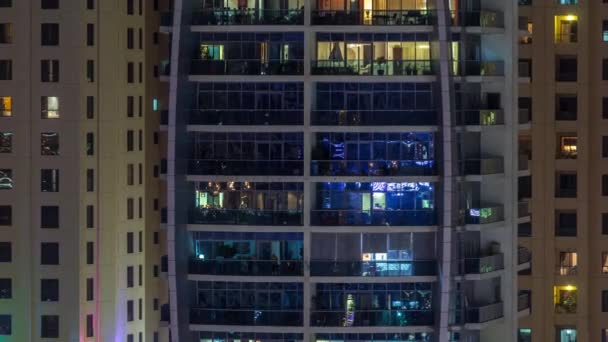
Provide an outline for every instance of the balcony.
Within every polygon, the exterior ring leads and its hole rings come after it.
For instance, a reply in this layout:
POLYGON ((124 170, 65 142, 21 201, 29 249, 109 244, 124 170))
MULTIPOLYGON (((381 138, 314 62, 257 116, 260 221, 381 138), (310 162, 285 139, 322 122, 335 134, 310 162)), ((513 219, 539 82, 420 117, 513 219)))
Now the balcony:
POLYGON ((502 157, 488 157, 484 158, 467 158, 461 162, 461 174, 466 175, 484 175, 499 174, 504 172, 503 159, 502 157))
POLYGON ((209 325, 232 325, 255 326, 302 326, 303 322, 303 314, 301 310, 275 310, 219 309, 209 309, 195 308, 190 310, 190 324, 209 325))
POLYGON ((434 210, 375 210, 371 211, 357 210, 312 210, 311 215, 311 225, 320 226, 365 226, 369 225, 390 226, 428 226, 437 224, 437 216, 434 210))
POLYGON ((465 224, 471 224, 475 225, 480 224, 486 224, 503 221, 504 219, 504 206, 497 204, 495 205, 486 205, 475 208, 470 208, 466 209, 465 216, 465 224))
POLYGON ((167 255, 163 255, 162 257, 161 255, 161 268, 160 266, 161 273, 168 273, 168 257, 167 255))
POLYGON ((434 62, 427 60, 389 60, 377 59, 376 61, 364 60, 313 60, 311 72, 314 75, 347 75, 378 76, 412 76, 435 75, 435 69, 434 62))
POLYGON ((394 261, 333 261, 311 260, 310 265, 310 270, 311 276, 330 277, 395 277, 418 276, 433 276, 437 275, 437 262, 434 260, 394 261))
POLYGON ((504 61, 482 61, 472 60, 468 61, 456 60, 452 60, 452 67, 453 65, 452 71, 454 76, 504 76, 504 61))
POLYGON ((531 297, 529 292, 521 292, 518 296, 518 311, 522 311, 527 310, 531 308, 531 297))
POLYGON ((303 175, 303 161, 299 160, 212 160, 193 159, 188 160, 187 171, 188 175, 232 175, 267 176, 271 175, 284 176, 299 176, 303 175))
POLYGON ((312 25, 349 25, 396 26, 434 25, 436 22, 436 12, 429 10, 406 9, 402 10, 372 10, 354 11, 344 10, 312 10, 312 25))
POLYGON ((518 157, 518 171, 525 171, 529 170, 529 155, 525 154, 520 154, 518 157))
POLYGON ((303 276, 303 262, 300 260, 283 260, 279 262, 275 260, 234 260, 228 259, 206 260, 192 258, 189 262, 189 274, 210 275, 235 276, 303 276))
POLYGON ((437 174, 434 160, 402 160, 388 161, 374 160, 370 161, 352 160, 313 160, 311 163, 311 175, 314 176, 432 176, 437 174))
POLYGON ((262 61, 259 59, 251 59, 245 60, 241 59, 235 60, 199 60, 191 60, 190 75, 238 75, 242 76, 247 75, 303 75, 304 65, 302 60, 278 60, 262 61))
POLYGON ((168 110, 163 110, 161 111, 160 112, 160 125, 168 125, 169 118, 169 114, 168 110))
POLYGON ((577 269, 578 269, 577 265, 559 265, 557 266, 556 267, 556 275, 563 276, 573 276, 577 275, 577 269))
POLYGON ((518 247, 518 257, 517 259, 518 265, 521 265, 526 263, 531 262, 532 256, 531 252, 526 248, 524 247, 518 247))
POLYGON ((313 110, 311 114, 311 122, 313 125, 328 126, 383 126, 406 125, 420 126, 421 125, 433 126, 438 124, 437 112, 433 110, 423 111, 391 110, 358 110, 354 111, 342 110, 313 110))
POLYGON ((522 124, 526 124, 530 123, 531 119, 531 116, 530 109, 524 108, 519 108, 518 111, 518 123, 524 125, 522 124))
POLYGON ((469 307, 466 311, 466 323, 471 323, 475 324, 483 323, 498 319, 503 317, 503 302, 498 302, 496 303, 478 306, 469 307))
POLYGON ((197 110, 196 109, 188 111, 188 123, 191 125, 303 125, 303 110, 283 110, 279 109, 255 110, 246 110, 242 109, 236 110, 197 110))
POLYGON ((518 217, 520 218, 530 216, 530 212, 529 203, 528 201, 522 201, 518 203, 518 217))
POLYGON ((169 304, 162 304, 160 309, 160 321, 163 322, 169 323, 170 321, 170 308, 169 304))
POLYGON ((488 110, 490 109, 482 109, 478 110, 462 110, 457 112, 457 116, 456 120, 458 125, 485 126, 489 126, 504 125, 504 114, 502 110, 498 109, 488 110))
POLYGON ((192 25, 303 25, 304 21, 304 13, 303 8, 297 9, 257 9, 253 8, 233 9, 226 9, 219 8, 215 9, 210 9, 194 12, 192 16, 192 25))
POLYGON ((555 197, 558 198, 576 198, 577 196, 577 189, 576 187, 572 188, 561 188, 557 187, 555 191, 555 197))
POLYGON ((352 315, 346 316, 346 309, 339 311, 311 311, 311 325, 318 327, 370 327, 393 326, 408 326, 433 325, 433 312, 429 310, 355 310, 352 315))
POLYGON ((531 222, 527 222, 523 223, 519 223, 518 226, 518 237, 531 237, 532 235, 532 229, 531 222))
POLYGON ((484 28, 504 28, 504 16, 502 12, 491 11, 487 10, 483 10, 481 11, 452 11, 451 16, 453 26, 483 27, 484 28))
POLYGON ((464 258, 464 272, 467 274, 482 274, 494 272, 504 269, 504 255, 502 253, 498 254, 475 258, 464 258))
POLYGON ((292 225, 299 226, 303 224, 303 217, 302 212, 296 211, 276 211, 266 210, 244 209, 213 209, 199 208, 189 210, 189 224, 205 224, 228 225, 266 225, 273 226, 292 225))

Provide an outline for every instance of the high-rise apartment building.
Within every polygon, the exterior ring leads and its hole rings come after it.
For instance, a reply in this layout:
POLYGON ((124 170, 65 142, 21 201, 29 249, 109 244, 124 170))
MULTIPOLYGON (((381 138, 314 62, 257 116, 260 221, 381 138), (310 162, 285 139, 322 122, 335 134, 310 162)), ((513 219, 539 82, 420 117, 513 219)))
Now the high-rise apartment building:
POLYGON ((160 327, 160 304, 167 302, 161 271, 160 243, 164 238, 160 231, 159 180, 154 174, 155 164, 159 164, 156 128, 159 124, 160 110, 157 99, 162 90, 155 74, 158 50, 154 32, 158 29, 159 20, 152 1, 132 0, 0 0, 0 341, 22 342, 37 341, 167 341, 167 329, 160 327))
POLYGON ((583 0, 519 0, 519 15, 527 18, 529 32, 522 32, 519 41, 519 109, 521 122, 525 125, 520 137, 520 152, 523 156, 522 165, 529 159, 532 177, 521 178, 519 198, 530 199, 532 216, 531 222, 522 222, 519 227, 519 242, 532 252, 532 268, 519 276, 519 288, 532 294, 532 314, 519 322, 519 341, 552 341, 561 342, 584 341, 608 341, 608 200, 608 163, 608 87, 608 2, 583 0))
POLYGON ((166 220, 170 326, 173 341, 515 341, 518 317, 529 311, 529 293, 517 293, 516 272, 530 266, 525 253, 518 253, 516 227, 520 220, 518 213, 517 94, 517 40, 521 29, 516 2, 500 0, 459 1, 455 0, 258 0, 174 0, 171 14, 164 16, 161 31, 171 34, 171 55, 162 70, 169 84, 167 120, 163 123, 163 144, 167 145, 166 180, 166 220))

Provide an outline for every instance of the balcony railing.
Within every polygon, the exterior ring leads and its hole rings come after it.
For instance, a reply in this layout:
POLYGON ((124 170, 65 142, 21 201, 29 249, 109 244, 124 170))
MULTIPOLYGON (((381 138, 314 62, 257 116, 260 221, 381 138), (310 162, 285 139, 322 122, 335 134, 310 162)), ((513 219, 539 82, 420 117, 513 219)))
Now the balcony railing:
POLYGON ((370 161, 340 160, 311 160, 311 175, 314 176, 430 176, 436 174, 435 164, 433 160, 404 160, 386 161, 374 160, 370 161))
POLYGON ((555 36, 555 43, 577 43, 578 39, 577 38, 577 33, 575 32, 557 32, 555 36))
POLYGON ((352 316, 346 314, 346 309, 338 311, 321 311, 315 310, 311 311, 311 325, 321 327, 348 327, 353 326, 357 327, 388 326, 408 326, 433 325, 433 312, 429 310, 421 310, 417 311, 411 310, 355 310, 352 316))
POLYGON ((487 126, 504 125, 504 114, 502 110, 498 109, 491 110, 487 109, 481 110, 462 110, 457 112, 457 121, 458 125, 474 125, 487 126))
POLYGON ((556 274, 562 276, 566 276, 577 275, 577 270, 578 268, 575 264, 574 266, 570 265, 559 265, 557 266, 556 267, 556 274))
POLYGON ((471 60, 469 61, 452 61, 453 65, 452 71, 455 76, 504 76, 504 61, 481 61, 471 60))
POLYGON ((278 211, 266 210, 244 209, 211 209, 199 208, 189 210, 189 224, 206 224, 229 225, 269 225, 273 226, 288 225, 294 225, 298 226, 303 224, 303 216, 301 211, 278 211))
POLYGON ((560 198, 576 198, 577 196, 577 189, 575 188, 556 188, 555 193, 555 197, 560 198))
POLYGON ((437 262, 433 260, 395 261, 333 261, 311 260, 310 265, 310 270, 311 276, 344 277, 395 277, 418 276, 430 276, 437 275, 437 262))
POLYGON ((189 274, 217 275, 250 276, 303 276, 303 262, 300 260, 281 260, 280 262, 276 260, 242 260, 220 259, 212 260, 190 259, 189 266, 189 274))
POLYGON ((518 260, 518 265, 521 265, 527 263, 531 261, 532 256, 531 251, 524 247, 518 247, 518 257, 517 262, 518 260))
POLYGON ((275 310, 219 309, 209 309, 193 308, 190 313, 190 324, 219 325, 232 325, 255 326, 302 326, 303 322, 303 315, 302 310, 275 310))
POLYGON ((476 208, 469 208, 465 209, 465 224, 485 224, 503 221, 504 219, 504 205, 488 205, 480 206, 476 208))
POLYGON ((530 293, 526 293, 528 292, 524 293, 520 293, 518 296, 518 311, 521 311, 532 308, 531 307, 531 302, 530 293))
POLYGON ((452 25, 457 26, 487 27, 501 28, 504 27, 504 14, 500 12, 485 10, 480 11, 452 11, 451 15, 452 21, 452 25))
POLYGON ((522 201, 518 203, 518 216, 519 218, 529 216, 530 214, 529 202, 527 201, 522 201))
POLYGON ((522 223, 519 223, 518 226, 518 237, 531 237, 532 235, 532 227, 531 222, 526 222, 522 223))
POLYGON ((482 175, 499 174, 504 172, 503 157, 489 157, 487 158, 476 159, 474 158, 467 158, 461 162, 461 173, 465 175, 482 175))
POLYGON ((531 117, 530 110, 526 108, 519 108, 518 111, 518 123, 521 124, 525 124, 530 123, 531 119, 531 117))
POLYGON ((359 11, 337 10, 312 10, 312 25, 372 25, 376 26, 389 25, 432 25, 436 23, 436 11, 411 9, 412 10, 405 9, 403 10, 367 10, 359 11))
POLYGON ((364 211, 360 210, 313 210, 311 213, 311 224, 317 226, 342 226, 346 225, 361 226, 369 225, 394 226, 425 226, 437 224, 437 215, 435 210, 425 210, 368 210, 364 211))
POLYGON ((162 12, 160 15, 160 26, 172 26, 173 24, 173 12, 162 12))
POLYGON ((189 111, 188 119, 188 123, 192 125, 303 125, 303 110, 273 109, 256 109, 249 110, 245 109, 233 110, 198 110, 194 109, 189 111))
POLYGON ((464 270, 466 274, 481 274, 493 272, 498 271, 504 269, 504 255, 502 253, 483 257, 473 258, 464 258, 464 270))
POLYGON ((187 173, 190 175, 272 175, 295 176, 299 176, 303 175, 303 161, 293 160, 270 160, 266 161, 262 160, 212 160, 194 159, 188 161, 187 173))
POLYGON ((438 125, 437 111, 432 110, 425 111, 403 110, 355 110, 351 111, 345 110, 313 110, 311 114, 311 120, 313 125, 357 126, 410 125, 438 125))
POLYGON ((374 61, 360 60, 313 60, 311 72, 314 75, 358 75, 391 76, 403 76, 434 75, 435 71, 434 62, 429 60, 378 60, 374 61))
POLYGON ((304 65, 302 60, 276 60, 262 61, 258 59, 240 59, 236 60, 193 60, 191 63, 190 74, 193 75, 280 75, 303 75, 304 65))
POLYGON ((482 323, 497 319, 503 317, 503 303, 501 302, 480 306, 470 307, 467 309, 466 322, 469 323, 482 323))
POLYGON ((249 8, 245 9, 208 9, 192 13, 192 25, 302 25, 304 22, 304 13, 303 8, 299 9, 260 9, 249 8))
POLYGON ((518 157, 518 170, 520 171, 524 171, 529 170, 529 155, 525 154, 520 154, 518 157))

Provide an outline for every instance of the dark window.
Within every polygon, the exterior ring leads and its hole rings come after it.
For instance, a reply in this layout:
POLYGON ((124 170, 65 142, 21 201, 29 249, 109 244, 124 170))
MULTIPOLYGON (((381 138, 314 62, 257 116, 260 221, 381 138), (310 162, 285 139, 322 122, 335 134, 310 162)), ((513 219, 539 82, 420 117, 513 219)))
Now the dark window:
POLYGON ((139 62, 138 65, 138 79, 139 83, 143 83, 143 63, 139 62))
POLYGON ((132 232, 127 232, 127 253, 129 254, 134 253, 134 233, 132 232))
POLYGON ((41 192, 59 192, 59 169, 41 169, 41 192))
POLYGON ((54 156, 59 155, 59 135, 56 133, 50 132, 41 133, 41 155, 46 156, 54 156))
POLYGON ((134 149, 134 131, 132 130, 128 130, 127 133, 127 151, 133 151, 134 149))
POLYGON ((86 133, 86 155, 91 156, 95 155, 94 154, 94 133, 90 132, 86 133))
POLYGON ((602 230, 602 234, 604 235, 608 235, 608 213, 602 213, 601 220, 602 230))
POLYGON ((555 197, 562 198, 575 198, 577 194, 577 177, 576 173, 570 173, 572 172, 566 173, 564 172, 556 174, 556 190, 555 197))
POLYGON ((139 151, 143 151, 143 132, 144 131, 140 130, 138 132, 138 149, 139 151))
POLYGON ((143 30, 140 28, 139 27, 138 33, 138 37, 139 49, 142 50, 143 50, 143 30))
POLYGON ((41 206, 41 228, 59 228, 59 206, 41 206))
POLYGON ((558 56, 556 62, 556 81, 561 82, 577 82, 577 58, 572 56, 558 56))
POLYGON ((142 96, 138 96, 138 116, 141 117, 143 116, 143 98, 142 96))
POLYGON ((153 342, 159 342, 159 333, 155 331, 153 334, 153 342))
POLYGON ((86 316, 86 336, 89 337, 93 337, 94 335, 93 324, 94 326, 93 316, 94 315, 90 314, 86 316))
POLYGON ((89 23, 88 25, 87 23, 87 46, 94 46, 95 42, 95 28, 94 24, 89 23))
POLYGON ((133 198, 128 198, 127 201, 127 219, 130 220, 134 219, 134 202, 133 198))
POLYGON ((158 244, 159 242, 159 234, 158 232, 154 232, 153 235, 153 242, 154 244, 158 244))
POLYGON ((12 334, 12 319, 11 315, 0 314, 0 336, 8 336, 12 334))
POLYGON ((94 170, 92 169, 87 169, 86 172, 86 191, 89 192, 94 192, 94 170))
POLYGON ((138 233, 138 252, 143 252, 143 233, 144 232, 140 231, 138 233))
MULTIPOLYGON (((12 7, 12 0, 0 0, 0 8, 8 8, 12 7)), ((1 332, 0 335, 2 335, 1 332)))
POLYGON ((127 96, 127 117, 134 117, 134 111, 135 113, 134 104, 134 96, 127 96))
POLYGON ((92 242, 87 242, 86 245, 86 262, 88 265, 92 265, 94 262, 94 243, 92 242))
POLYGON ((1 206, 0 207, 0 226, 8 226, 12 225, 12 206, 8 205, 3 205, 1 206))
POLYGON ((608 158, 608 136, 602 136, 602 157, 604 158, 608 158))
POLYGON ((603 59, 602 62, 602 80, 606 81, 607 79, 608 81, 608 59, 603 59))
POLYGON ((143 16, 143 4, 142 0, 139 0, 139 4, 138 9, 140 17, 142 14, 143 16))
POLYGON ((132 300, 128 300, 127 303, 127 321, 130 322, 134 320, 134 301, 132 300))
POLYGON ((138 265, 138 286, 143 286, 143 269, 142 265, 138 265))
POLYGON ((143 167, 142 163, 139 163, 138 166, 138 184, 141 185, 143 184, 143 167))
POLYGON ((158 265, 153 265, 153 277, 156 277, 154 278, 158 277, 159 273, 159 269, 158 265))
POLYGON ((134 29, 132 28, 127 28, 127 49, 133 49, 134 47, 134 29))
POLYGON ((134 15, 134 0, 127 0, 127 15, 134 15))
POLYGON ((153 70, 153 76, 154 78, 158 78, 159 76, 159 70, 158 65, 154 65, 153 70))
POLYGON ((59 60, 41 60, 41 82, 59 82, 59 60))
POLYGON ((86 281, 86 300, 89 301, 93 301, 94 299, 94 279, 92 278, 87 278, 86 281))
POLYGON ((608 196, 608 175, 602 175, 602 196, 608 196))
POLYGON ((143 201, 142 197, 139 197, 138 200, 138 218, 143 218, 143 201))
POLYGON ((42 242, 41 245, 41 265, 59 265, 59 244, 50 242, 42 242))
POLYGON ((59 316, 55 315, 41 315, 41 338, 59 338, 59 316))
POLYGON ((86 103, 86 108, 87 118, 90 119, 94 118, 94 96, 87 96, 86 103))
POLYGON ((95 6, 94 0, 87 0, 87 8, 88 10, 92 10, 96 7, 95 6))
POLYGON ((132 164, 127 164, 127 185, 132 186, 130 185, 134 185, 134 165, 132 164))
POLYGON ((0 263, 8 263, 12 261, 12 247, 11 242, 0 242, 0 263))
POLYGON ((127 342, 135 342, 134 339, 134 335, 132 334, 128 334, 127 337, 127 342))
POLYGON ((160 10, 159 9, 159 2, 158 0, 154 0, 153 3, 153 9, 156 11, 160 10))
POLYGON ((95 65, 93 60, 87 60, 86 69, 87 81, 91 83, 94 82, 95 82, 95 65))
POLYGON ((94 228, 94 206, 92 205, 87 205, 86 210, 86 227, 89 228, 94 228))
MULTIPOLYGON (((143 334, 144 333, 140 332, 138 334, 138 342, 143 342, 143 334)), ((138 301, 140 301, 140 305, 141 303, 141 299, 138 301)), ((141 316, 141 312, 140 311, 140 316, 141 316)), ((139 318, 141 321, 141 317, 139 318)), ((141 307, 141 305, 139 306, 141 307)))
POLYGON ((530 59, 519 59, 518 64, 518 76, 522 78, 531 78, 532 76, 532 60, 530 59))
POLYGON ((577 216, 576 212, 556 212, 555 233, 556 236, 569 237, 577 237, 577 216))
POLYGON ((59 0, 41 0, 41 9, 59 9, 59 0))
POLYGON ((0 44, 11 44, 13 41, 13 25, 10 23, 0 23, 0 44))
POLYGON ((158 45, 159 39, 159 34, 158 32, 154 32, 153 35, 153 43, 154 45, 158 45))
POLYGON ((41 26, 41 46, 55 46, 59 45, 59 24, 55 23, 42 23, 41 26))
POLYGON ((128 266, 127 269, 127 288, 131 288, 134 287, 134 271, 133 266, 128 266))
POLYGON ((556 102, 556 120, 565 120, 563 121, 572 120, 577 120, 577 95, 557 95, 556 102))
POLYGON ((0 60, 0 80, 9 81, 7 80, 12 80, 12 61, 10 60, 0 60))
POLYGON ((159 143, 159 136, 158 132, 153 132, 153 143, 156 145, 160 144, 159 143))
POLYGON ((159 306, 159 302, 158 298, 154 298, 153 301, 153 309, 154 311, 158 311, 159 306))
MULTIPOLYGON (((139 299, 138 300, 138 320, 142 320, 143 316, 143 302, 141 298, 139 299)), ((140 332, 140 339, 139 337, 140 342, 141 342, 142 338, 141 338, 142 336, 140 332)))
POLYGON ((127 65, 127 82, 130 83, 134 83, 134 63, 132 62, 128 62, 127 65))
POLYGON ((59 279, 41 279, 40 288, 41 297, 41 301, 45 302, 50 301, 59 301, 59 279))
POLYGON ((12 297, 12 279, 8 278, 0 278, 0 299, 11 299, 12 297))

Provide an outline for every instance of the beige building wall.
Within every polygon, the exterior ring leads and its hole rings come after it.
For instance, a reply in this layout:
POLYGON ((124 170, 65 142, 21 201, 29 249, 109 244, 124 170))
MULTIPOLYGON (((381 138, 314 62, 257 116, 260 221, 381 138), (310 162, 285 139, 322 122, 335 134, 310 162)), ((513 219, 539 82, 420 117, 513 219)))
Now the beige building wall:
POLYGON ((42 337, 42 314, 59 316, 58 341, 130 341, 129 334, 137 341, 154 341, 155 332, 162 334, 159 324, 164 282, 160 270, 160 209, 154 205, 154 198, 158 198, 159 180, 153 171, 159 155, 153 136, 161 112, 154 110, 153 100, 159 92, 157 79, 154 74, 155 59, 145 57, 154 54, 153 32, 158 25, 158 14, 153 7, 153 1, 133 0, 133 14, 128 14, 129 0, 59 0, 59 9, 42 9, 41 4, 49 1, 34 0, 30 1, 13 0, 10 7, 0 7, 0 24, 11 24, 11 41, 0 45, 0 60, 12 61, 12 76, 10 80, 0 80, 0 97, 11 96, 12 108, 11 117, 0 117, 0 133, 13 132, 11 152, 0 154, 0 169, 11 169, 14 188, 0 190, 0 206, 11 206, 11 224, 0 226, 0 242, 11 242, 11 262, 0 263, 0 279, 11 279, 11 298, 0 298, 0 326, 4 315, 11 315, 10 335, 3 335, 0 328, 0 340, 17 342, 47 340, 42 337), (59 169, 59 192, 41 192, 41 169, 59 169), (53 229, 42 229, 40 206, 59 206, 59 226, 53 229), (59 23, 59 43, 55 46, 41 46, 41 27, 43 23, 59 23), (59 243, 59 265, 41 265, 41 246, 43 242, 59 243), (59 82, 41 82, 41 60, 59 60, 59 82), (56 96, 59 100, 59 118, 47 119, 41 116, 41 96, 56 96), (41 279, 59 279, 58 301, 41 301, 41 279), (57 133, 59 140, 58 155, 41 155, 41 133, 57 133), (127 301, 133 301, 133 321, 127 321, 127 301), (93 336, 87 336, 87 315, 92 315, 93 336), (133 131, 133 150, 128 152, 127 131, 133 131), (133 267, 133 285, 127 283, 127 267, 133 267), (133 63, 133 82, 128 82, 128 62, 133 63), (133 251, 127 250, 128 232, 133 235, 133 251), (128 46, 128 28, 133 28, 133 47, 128 46), (92 80, 87 72, 89 60, 94 63, 92 80), (133 117, 129 116, 129 96, 133 96, 133 117), (92 25, 92 41, 88 42, 87 25, 92 25), (87 281, 94 283, 93 292, 87 291, 87 281), (132 183, 130 178, 128 165, 133 165, 132 183), (88 139, 87 134, 93 134, 93 147, 88 139), (88 181, 87 172, 93 172, 88 181))
POLYGON ((608 97, 607 81, 602 80, 602 60, 608 57, 608 43, 603 40, 602 22, 608 19, 608 2, 587 0, 570 1, 571 5, 561 5, 567 1, 547 0, 534 0, 531 6, 520 6, 520 15, 527 17, 533 26, 532 43, 520 45, 520 59, 532 61, 532 76, 520 81, 520 97, 530 97, 532 101, 532 129, 522 131, 520 141, 531 140, 532 160, 531 237, 520 237, 520 244, 531 249, 533 257, 531 275, 519 275, 519 289, 532 291, 532 315, 520 320, 520 329, 531 329, 533 341, 566 341, 559 336, 559 328, 576 329, 577 341, 606 341, 600 336, 608 326, 608 313, 602 312, 602 291, 608 290, 608 274, 603 272, 602 253, 608 251, 608 235, 602 234, 602 213, 608 212, 608 202, 602 194, 602 175, 608 174, 608 165, 602 155, 602 136, 608 136, 608 123, 602 114, 602 97, 608 97), (558 56, 577 57, 577 78, 575 82, 556 82, 556 71, 559 67, 558 56), (560 212, 576 212, 576 236, 556 236, 557 219, 560 212), (557 120, 560 108, 558 99, 560 95, 577 97, 576 118, 572 120, 557 120), (574 310, 555 303, 555 286, 576 291, 576 304, 574 310), (563 173, 576 174, 576 195, 567 196, 560 190, 559 175, 563 173), (563 157, 561 136, 577 136, 576 156, 563 157), (555 38, 562 28, 562 23, 554 17, 563 15, 568 20, 578 21, 576 33, 555 38), (565 252, 576 253, 576 262, 564 262, 560 254, 565 252))

